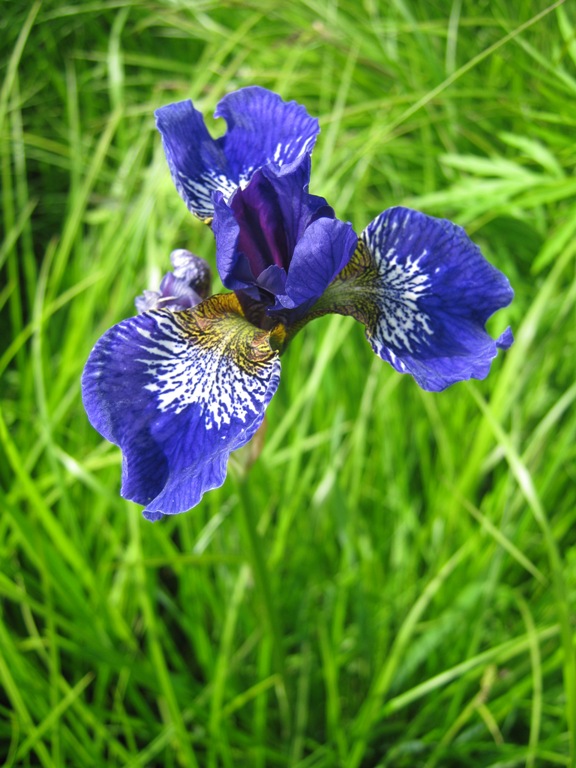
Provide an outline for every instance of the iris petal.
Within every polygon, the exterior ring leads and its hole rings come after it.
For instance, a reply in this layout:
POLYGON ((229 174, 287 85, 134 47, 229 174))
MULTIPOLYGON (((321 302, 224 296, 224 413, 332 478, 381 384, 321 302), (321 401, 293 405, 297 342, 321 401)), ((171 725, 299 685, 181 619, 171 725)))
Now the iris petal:
POLYGON ((300 315, 304 314, 321 295, 336 276, 347 264, 354 251, 357 240, 356 234, 350 224, 334 219, 323 218, 313 222, 307 229, 295 248, 283 295, 279 295, 274 309, 278 310, 282 307, 299 310, 300 315))
POLYGON ((258 86, 250 86, 238 90, 225 96, 219 103, 215 112, 215 117, 224 117, 228 126, 228 132, 221 140, 233 177, 240 182, 247 182, 257 169, 269 163, 278 168, 294 162, 299 158, 312 152, 319 130, 318 120, 309 116, 305 108, 294 101, 286 102, 273 92, 258 86))
POLYGON ((155 111, 156 125, 161 134, 165 153, 172 177, 178 192, 191 212, 202 220, 210 219, 213 210, 211 195, 216 189, 230 195, 235 188, 234 180, 230 178, 226 157, 222 147, 209 134, 201 114, 193 106, 190 100, 170 104, 155 111))
POLYGON ((83 376, 83 400, 91 423, 108 440, 120 446, 123 452, 122 496, 146 506, 144 514, 150 520, 185 511, 198 503, 205 492, 224 483, 228 454, 249 441, 262 422, 265 410, 278 385, 280 366, 274 338, 281 330, 271 333, 260 330, 246 321, 235 295, 213 296, 192 310, 176 313, 165 310, 155 310, 124 321, 109 330, 97 343, 87 363, 83 376))
MULTIPOLYGON (((228 204, 220 193, 214 196, 215 212, 213 226, 217 248, 217 266, 224 285, 233 290, 250 290, 257 286, 277 295, 284 293, 285 276, 291 272, 293 258, 298 250, 300 241, 311 243, 313 239, 308 237, 308 230, 318 219, 334 222, 334 212, 324 198, 309 194, 307 190, 310 171, 310 159, 305 157, 280 171, 268 167, 259 169, 245 188, 237 190, 228 204), (283 279, 279 275, 278 270, 283 270, 283 279)), ((308 273, 314 270, 310 266, 308 273)))
POLYGON ((485 330, 485 323, 494 312, 510 303, 514 292, 505 276, 485 260, 480 251, 461 228, 449 221, 434 218, 413 210, 397 207, 383 212, 363 232, 353 258, 326 293, 317 312, 335 311, 353 316, 365 324, 367 337, 376 353, 400 372, 412 374, 420 386, 426 390, 439 391, 458 381, 486 376, 498 348, 508 348, 513 341, 509 328, 495 342, 485 330))
POLYGON ((225 118, 229 131, 220 139, 213 139, 208 132, 202 116, 193 106, 191 101, 178 102, 158 109, 155 114, 172 177, 179 193, 192 213, 209 222, 213 214, 212 193, 219 190, 227 200, 237 187, 245 184, 258 168, 271 164, 277 168, 291 163, 312 151, 319 129, 317 120, 310 117, 304 107, 294 102, 285 102, 276 94, 260 87, 251 86, 226 95, 218 105, 214 116, 225 118))

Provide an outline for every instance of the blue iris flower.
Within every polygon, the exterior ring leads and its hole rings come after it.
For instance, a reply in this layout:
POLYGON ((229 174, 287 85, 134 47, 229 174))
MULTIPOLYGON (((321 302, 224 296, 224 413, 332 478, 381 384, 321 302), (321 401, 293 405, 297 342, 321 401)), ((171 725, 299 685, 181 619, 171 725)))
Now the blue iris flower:
POLYGON ((210 272, 204 261, 183 250, 172 253, 173 272, 166 274, 158 291, 148 291, 135 301, 140 314, 111 328, 95 345, 83 373, 83 399, 91 423, 104 437, 121 447, 123 454, 122 495, 145 506, 144 515, 150 520, 185 511, 197 504, 205 492, 224 483, 229 453, 247 443, 262 423, 267 406, 279 385, 280 357, 292 337, 310 320, 328 313, 348 314, 362 323, 373 350, 399 372, 411 374, 422 388, 437 392, 458 381, 486 376, 499 347, 506 350, 513 341, 510 328, 494 341, 484 328, 489 316, 512 301, 513 292, 505 276, 488 263, 460 226, 407 208, 393 207, 378 215, 358 237, 349 223, 339 221, 324 198, 309 194, 310 157, 319 127, 302 107, 260 87, 248 87, 224 97, 215 113, 227 121, 228 133, 215 141, 190 101, 162 107, 156 114, 172 178, 190 211, 212 227, 216 242, 216 264, 227 294, 209 296, 210 272))

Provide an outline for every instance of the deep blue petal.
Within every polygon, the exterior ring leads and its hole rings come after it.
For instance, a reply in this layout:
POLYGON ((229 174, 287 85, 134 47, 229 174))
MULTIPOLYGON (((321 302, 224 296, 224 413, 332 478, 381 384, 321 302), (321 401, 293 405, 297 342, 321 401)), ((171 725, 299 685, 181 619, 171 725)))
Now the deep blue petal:
POLYGON ((156 125, 161 134, 164 148, 171 174, 177 190, 191 212, 203 220, 212 216, 212 194, 216 189, 230 195, 238 182, 231 177, 226 156, 222 147, 208 132, 201 114, 193 106, 190 100, 170 104, 155 111, 156 125))
POLYGON ((282 268, 276 265, 271 265, 264 270, 259 276, 257 285, 273 296, 282 295, 285 291, 286 280, 287 278, 286 271, 282 268))
POLYGON ((339 272, 346 266, 356 247, 357 237, 351 225, 336 219, 321 218, 315 221, 309 226, 296 246, 286 281, 284 293, 277 296, 278 300, 271 314, 282 307, 290 309, 299 309, 301 314, 306 312, 323 293, 339 272))
POLYGON ((313 195, 308 192, 308 186, 310 178, 311 161, 309 156, 304 156, 297 162, 278 170, 270 166, 263 168, 260 175, 268 182, 269 196, 275 196, 282 221, 287 250, 289 255, 288 261, 281 265, 286 269, 290 267, 294 252, 297 244, 303 236, 307 228, 315 221, 322 218, 331 219, 335 218, 334 210, 323 197, 313 195))
POLYGON ((263 169, 256 172, 245 189, 239 189, 230 200, 230 206, 239 228, 236 249, 244 255, 250 266, 251 273, 257 278, 268 266, 275 265, 287 271, 293 246, 290 242, 293 238, 293 221, 284 222, 281 198, 277 190, 263 169))
POLYGON ((224 118, 228 126, 228 133, 219 140, 225 152, 233 178, 241 182, 247 181, 257 169, 270 163, 278 169, 312 152, 319 130, 318 120, 310 117, 304 107, 293 101, 285 102, 277 94, 258 86, 249 86, 227 95, 219 102, 214 116, 224 118))
POLYGON ((513 292, 505 276, 485 260, 480 251, 461 228, 449 221, 434 218, 413 210, 397 207, 383 212, 363 231, 362 240, 375 267, 371 290, 377 310, 367 326, 367 335, 376 353, 391 363, 400 372, 413 374, 420 387, 437 392, 460 380, 486 377, 498 347, 508 347, 512 341, 511 332, 507 331, 495 342, 484 329, 487 319, 497 310, 509 304, 513 297, 513 292))
POLYGON ((506 350, 510 348, 514 341, 514 337, 511 328, 508 327, 498 338, 496 341, 496 345, 498 349, 506 350))
POLYGON ((241 89, 224 97, 217 106, 215 116, 224 118, 228 125, 227 135, 214 140, 208 132, 202 116, 189 100, 168 105, 157 110, 155 114, 172 177, 179 193, 192 213, 204 220, 210 220, 213 212, 212 193, 220 190, 227 200, 237 187, 246 183, 257 169, 268 164, 278 168, 291 164, 312 151, 319 130, 317 121, 308 115, 305 108, 293 102, 286 103, 277 94, 255 86, 241 89))
POLYGON ((225 286, 234 290, 242 290, 256 285, 276 295, 284 292, 285 277, 289 272, 298 243, 303 239, 308 227, 319 219, 333 220, 334 212, 324 199, 307 193, 310 165, 309 158, 305 157, 297 163, 278 171, 270 167, 258 170, 245 189, 237 189, 228 205, 222 195, 215 194, 213 229, 216 237, 218 270, 225 286))
POLYGON ((146 313, 122 322, 111 329, 99 340, 89 358, 83 376, 83 400, 91 423, 105 438, 121 447, 123 454, 122 496, 146 506, 145 515, 149 519, 185 511, 199 502, 204 492, 221 485, 224 481, 229 453, 245 444, 253 435, 263 420, 265 409, 278 386, 280 369, 278 353, 270 347, 270 335, 249 324, 242 316, 236 297, 230 295, 211 297, 193 310, 179 313, 161 310, 146 313))
POLYGON ((214 215, 212 226, 216 242, 216 260, 218 272, 224 285, 231 290, 240 290, 255 283, 257 276, 253 272, 246 256, 238 249, 237 245, 240 231, 240 227, 231 208, 226 202, 223 195, 216 192, 213 197, 214 215))

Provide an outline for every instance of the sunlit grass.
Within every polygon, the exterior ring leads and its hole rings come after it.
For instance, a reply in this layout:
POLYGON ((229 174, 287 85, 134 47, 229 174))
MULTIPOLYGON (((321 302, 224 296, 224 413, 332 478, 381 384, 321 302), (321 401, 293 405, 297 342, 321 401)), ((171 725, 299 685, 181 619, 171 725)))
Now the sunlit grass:
POLYGON ((527 0, 479 4, 476 13, 462 3, 313 0, 288 4, 172 1, 64 3, 48 0, 41 5, 7 4, 1 24, 0 157, 1 194, 0 495, 0 751, 8 766, 265 766, 382 768, 575 765, 576 681, 572 627, 576 581, 575 257, 576 203, 575 161, 576 23, 568 3, 529 24, 538 10, 527 0), (303 103, 323 127, 314 155, 311 192, 327 196, 339 215, 360 230, 382 209, 400 202, 461 223, 515 287, 516 301, 492 321, 494 336, 511 323, 517 342, 495 364, 487 381, 461 384, 439 394, 426 393, 374 357, 359 325, 344 317, 321 318, 300 333, 284 358, 281 385, 268 410, 266 441, 261 455, 245 477, 237 469, 192 512, 151 525, 138 507, 119 498, 120 453, 91 429, 82 408, 78 380, 92 345, 107 328, 133 312, 133 298, 166 271, 171 249, 184 246, 214 262, 213 235, 188 214, 172 185, 152 118, 155 107, 188 96, 208 115, 224 92, 257 83, 303 103))

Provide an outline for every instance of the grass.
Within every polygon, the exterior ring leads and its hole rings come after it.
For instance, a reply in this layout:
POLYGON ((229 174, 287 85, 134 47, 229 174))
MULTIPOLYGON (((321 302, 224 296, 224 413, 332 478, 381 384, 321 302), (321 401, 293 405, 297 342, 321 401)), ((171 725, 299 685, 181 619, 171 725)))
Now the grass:
POLYGON ((576 599, 575 367, 576 149, 576 17, 568 2, 549 10, 526 0, 469 4, 412 0, 298 0, 293 3, 175 0, 64 3, 46 0, 41 4, 8 4, 0 22, 3 82, 0 93, 1 240, 0 343, 0 753, 7 766, 153 766, 345 768, 576 766, 576 679, 573 621, 576 599), (269 409, 265 447, 255 464, 238 456, 223 488, 209 493, 195 510, 162 523, 146 523, 137 506, 119 498, 120 454, 89 427, 80 401, 79 378, 91 346, 107 328, 133 312, 133 297, 156 282, 173 247, 186 247, 214 261, 212 233, 190 217, 173 188, 151 116, 155 107, 188 96, 208 115, 224 93, 247 84, 261 84, 303 103, 323 129, 313 159, 312 187, 360 230, 383 209, 399 202, 461 223, 514 284, 516 301, 492 321, 494 335, 511 323, 517 342, 495 362, 489 378, 430 395, 374 357, 359 326, 347 317, 321 318, 300 333, 283 359, 283 379, 269 409))

